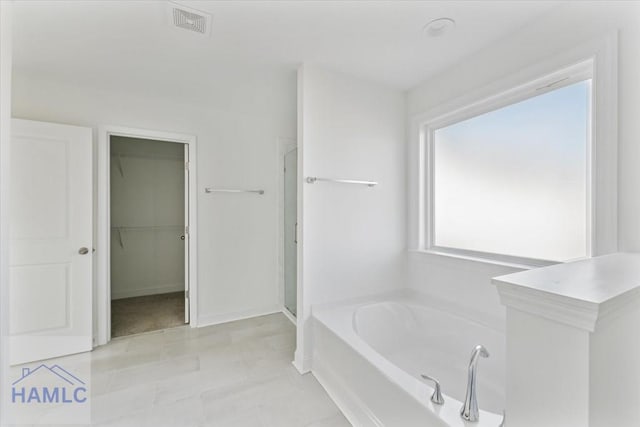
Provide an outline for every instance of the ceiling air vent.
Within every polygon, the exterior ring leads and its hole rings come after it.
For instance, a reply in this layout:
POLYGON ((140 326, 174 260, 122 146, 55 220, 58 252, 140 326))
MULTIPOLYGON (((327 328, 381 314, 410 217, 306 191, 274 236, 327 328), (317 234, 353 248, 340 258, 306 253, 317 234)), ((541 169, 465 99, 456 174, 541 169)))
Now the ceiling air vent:
POLYGON ((175 27, 195 32, 204 35, 209 35, 211 31, 211 15, 195 9, 189 8, 180 4, 169 2, 168 9, 170 19, 175 27))

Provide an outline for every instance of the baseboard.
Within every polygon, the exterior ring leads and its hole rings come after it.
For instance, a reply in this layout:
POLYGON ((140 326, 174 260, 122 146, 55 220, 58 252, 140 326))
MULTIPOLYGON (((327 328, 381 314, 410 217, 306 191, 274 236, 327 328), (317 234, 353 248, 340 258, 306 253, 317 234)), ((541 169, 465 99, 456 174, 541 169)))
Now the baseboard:
POLYGON ((286 308, 282 308, 281 311, 293 324, 295 326, 297 325, 297 321, 296 317, 291 314, 286 308))
POLYGON ((111 289, 111 298, 112 300, 142 296, 154 295, 166 293, 180 292, 185 290, 185 284, 179 283, 177 284, 172 284, 156 287, 135 289, 119 291, 111 289))
POLYGON ((275 305, 248 310, 224 313, 220 314, 199 316, 198 321, 198 327, 202 327, 225 323, 255 317, 277 313, 281 313, 282 311, 279 305, 275 305))
POLYGON ((296 350, 294 354, 294 359, 292 363, 299 373, 303 375, 307 373, 311 372, 311 359, 309 358, 302 358, 299 354, 298 350, 296 350))

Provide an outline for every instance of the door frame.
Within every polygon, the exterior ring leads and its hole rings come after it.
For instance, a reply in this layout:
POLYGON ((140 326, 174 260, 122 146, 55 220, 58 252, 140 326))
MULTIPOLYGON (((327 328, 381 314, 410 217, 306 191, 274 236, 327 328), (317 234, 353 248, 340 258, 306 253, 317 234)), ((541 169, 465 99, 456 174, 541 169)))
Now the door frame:
POLYGON ((188 205, 188 218, 189 230, 187 238, 188 243, 187 248, 189 256, 188 266, 185 266, 185 273, 188 278, 190 327, 197 327, 197 211, 196 136, 192 135, 161 131, 107 125, 103 125, 98 128, 97 173, 97 229, 96 268, 97 274, 95 298, 94 323, 94 347, 108 343, 111 338, 111 294, 110 271, 110 248, 111 244, 110 229, 110 136, 117 136, 187 144, 188 148, 188 205))
POLYGON ((277 144, 278 156, 278 211, 278 264, 279 304, 282 311, 289 320, 296 324, 296 319, 288 310, 285 306, 285 257, 284 252, 285 206, 284 208, 285 196, 284 186, 285 184, 285 174, 284 170, 285 164, 285 156, 290 152, 298 148, 296 139, 292 137, 280 137, 277 144))

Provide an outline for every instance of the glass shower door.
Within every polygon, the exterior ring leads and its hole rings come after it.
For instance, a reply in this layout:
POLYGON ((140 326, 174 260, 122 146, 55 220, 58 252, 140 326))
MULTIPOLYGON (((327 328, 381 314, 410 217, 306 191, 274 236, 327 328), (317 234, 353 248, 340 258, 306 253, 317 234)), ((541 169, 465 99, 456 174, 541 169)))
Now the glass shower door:
POLYGON ((292 315, 296 316, 297 310, 297 148, 286 153, 285 158, 284 183, 284 271, 285 293, 285 307, 292 315))

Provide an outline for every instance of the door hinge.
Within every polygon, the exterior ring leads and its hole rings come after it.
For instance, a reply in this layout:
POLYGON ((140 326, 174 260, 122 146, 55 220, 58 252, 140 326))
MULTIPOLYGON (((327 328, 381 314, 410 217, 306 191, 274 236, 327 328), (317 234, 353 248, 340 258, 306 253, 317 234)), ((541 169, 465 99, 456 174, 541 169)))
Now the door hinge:
POLYGON ((185 234, 187 234, 188 236, 189 232, 189 226, 185 226, 185 234))
POLYGON ((189 170, 189 162, 187 162, 189 161, 185 162, 185 170, 189 170))
POLYGON ((185 290, 185 299, 189 299, 189 290, 185 290))

